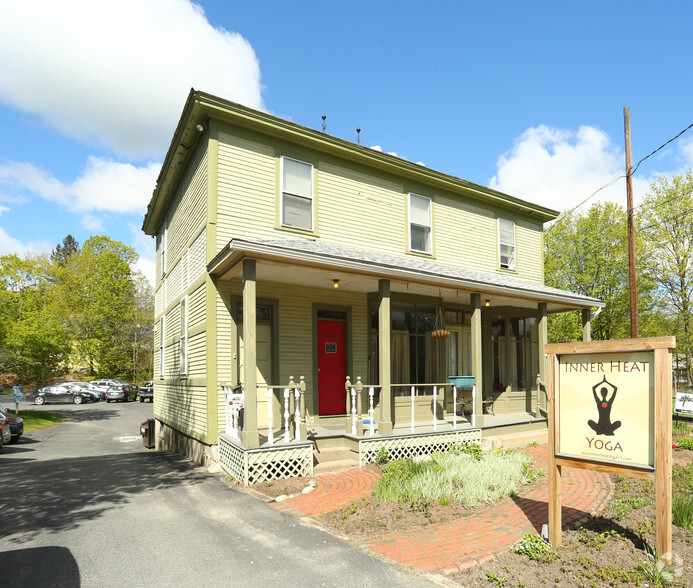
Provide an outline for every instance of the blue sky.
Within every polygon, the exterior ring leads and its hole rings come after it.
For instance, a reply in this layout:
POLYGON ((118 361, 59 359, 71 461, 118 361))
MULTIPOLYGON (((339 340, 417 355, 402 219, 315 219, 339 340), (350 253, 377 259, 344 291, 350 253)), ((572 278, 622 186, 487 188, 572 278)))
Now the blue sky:
MULTIPOLYGON (((436 2, 352 1, 344 3, 205 0, 194 3, 187 0, 27 0, 0 3, 0 255, 48 252, 69 233, 82 243, 92 234, 106 234, 137 249, 142 271, 152 276, 154 242, 140 232, 143 215, 190 87, 194 87, 317 129, 325 112, 328 133, 352 141, 359 125, 363 144, 561 211, 575 206, 624 171, 623 106, 630 105, 633 158, 635 163, 693 123, 690 35, 693 7, 690 2, 520 2, 516 0, 436 2)), ((634 182, 636 204, 659 175, 681 173, 693 164, 693 129, 641 165, 634 182)), ((625 182, 623 178, 584 205, 606 198, 625 204, 625 182)))

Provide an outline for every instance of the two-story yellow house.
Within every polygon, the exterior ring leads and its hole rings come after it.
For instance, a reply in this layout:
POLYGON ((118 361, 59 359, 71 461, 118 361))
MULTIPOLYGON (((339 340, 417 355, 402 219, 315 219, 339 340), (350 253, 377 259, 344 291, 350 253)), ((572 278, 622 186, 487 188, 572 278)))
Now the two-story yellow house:
POLYGON ((367 462, 376 441, 398 456, 439 447, 463 434, 477 438, 503 427, 546 426, 540 389, 547 313, 581 309, 589 338, 589 311, 601 301, 543 286, 543 227, 557 212, 381 152, 192 89, 185 106, 144 219, 143 232, 156 237, 157 259, 154 400, 158 447, 177 450, 202 461, 207 454, 248 482, 308 471, 270 463, 310 460, 315 443, 349 446, 367 462))

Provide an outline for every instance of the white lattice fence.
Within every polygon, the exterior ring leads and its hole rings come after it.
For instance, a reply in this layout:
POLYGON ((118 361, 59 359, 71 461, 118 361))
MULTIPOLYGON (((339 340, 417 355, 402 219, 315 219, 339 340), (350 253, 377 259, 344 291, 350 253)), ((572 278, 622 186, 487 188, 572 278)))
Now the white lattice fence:
POLYGON ((366 438, 359 440, 359 458, 361 467, 376 460, 377 453, 383 448, 388 451, 390 460, 404 459, 421 455, 425 455, 437 452, 442 453, 449 451, 453 447, 468 444, 481 442, 481 429, 470 429, 462 431, 453 431, 437 433, 405 435, 397 436, 366 438))
POLYGON ((228 473, 238 479, 246 486, 269 480, 313 475, 313 442, 294 443, 287 445, 245 449, 227 435, 221 433, 219 446, 220 464, 228 473))

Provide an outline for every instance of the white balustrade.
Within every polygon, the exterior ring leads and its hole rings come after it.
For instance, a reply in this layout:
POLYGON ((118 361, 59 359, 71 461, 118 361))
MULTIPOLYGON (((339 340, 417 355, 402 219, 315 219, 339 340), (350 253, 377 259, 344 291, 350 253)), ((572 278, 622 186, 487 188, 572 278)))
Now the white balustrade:
POLYGON ((352 386, 351 391, 351 407, 352 421, 351 434, 356 436, 357 432, 357 427, 356 425, 357 421, 356 398, 356 388, 352 386))
POLYGON ((415 388, 413 385, 411 388, 411 432, 414 433, 415 431, 415 388))
POLYGON ((284 426, 285 424, 284 442, 289 444, 290 440, 289 423, 290 419, 289 404, 289 400, 290 392, 288 387, 284 389, 284 420, 285 418, 284 426))
POLYGON ((295 413, 294 417, 295 433, 295 441, 301 441, 300 422, 300 391, 299 387, 294 389, 295 405, 295 413))
POLYGON ((374 387, 370 387, 369 392, 369 412, 368 410, 370 425, 370 436, 374 436, 375 432, 374 413, 374 387))
POLYGON ((433 386, 433 430, 437 432, 437 386, 433 386))
POLYGON ((268 392, 267 396, 268 400, 268 445, 274 445, 273 420, 273 389, 268 387, 268 392))

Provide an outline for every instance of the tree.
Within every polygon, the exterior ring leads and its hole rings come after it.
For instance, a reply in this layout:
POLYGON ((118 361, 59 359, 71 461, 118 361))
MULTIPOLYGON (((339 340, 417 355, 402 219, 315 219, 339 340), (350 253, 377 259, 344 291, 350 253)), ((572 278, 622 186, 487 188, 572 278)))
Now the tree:
POLYGON ((137 260, 137 255, 133 249, 105 236, 93 236, 86 241, 80 251, 72 254, 67 264, 61 268, 61 276, 57 289, 57 308, 64 320, 67 329, 73 339, 79 362, 85 364, 92 374, 99 372, 111 375, 127 374, 132 358, 132 331, 135 294, 132 266, 137 260))
POLYGON ((9 255, 0 258, 0 367, 2 371, 14 373, 25 381, 41 381, 57 370, 69 357, 70 344, 64 327, 51 310, 54 276, 48 256, 29 256, 25 258, 9 255))
MULTIPOLYGON (((626 213, 623 208, 611 202, 595 203, 585 215, 569 214, 558 221, 545 232, 545 272, 547 285, 571 291, 602 300, 607 305, 591 320, 592 336, 597 340, 623 338, 630 337, 629 278, 626 213)), ((566 338, 581 339, 581 318, 577 312, 549 316, 549 340, 553 342, 566 338)), ((653 284, 647 273, 641 270, 637 282, 638 286, 639 306, 644 309, 650 309, 653 302, 652 292, 653 284)), ((642 243, 636 243, 636 249, 642 255, 644 248, 642 243)))
POLYGON ((647 260, 647 267, 661 292, 665 309, 674 318, 677 332, 677 346, 685 352, 687 371, 687 383, 690 387, 693 380, 691 358, 693 347, 693 307, 691 299, 693 295, 693 173, 689 170, 684 174, 669 178, 661 177, 650 186, 650 191, 643 200, 639 217, 640 231, 648 244, 650 254, 647 260))
POLYGON ((69 234, 63 239, 62 244, 58 244, 51 254, 51 260, 60 266, 66 265, 72 255, 79 252, 79 243, 73 238, 71 234, 69 234))

